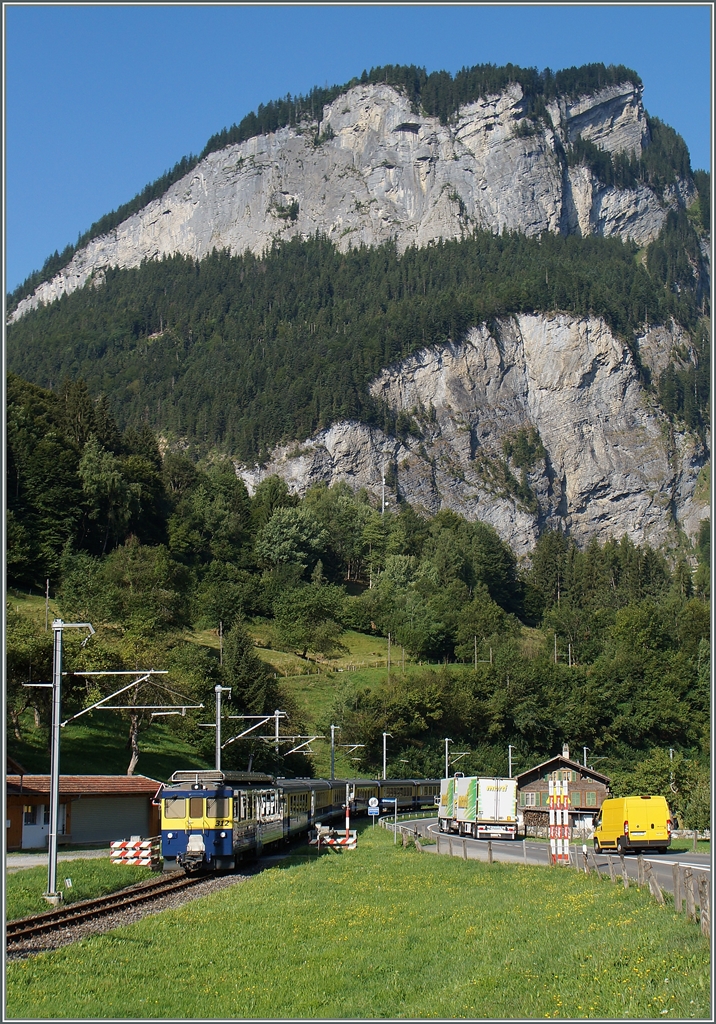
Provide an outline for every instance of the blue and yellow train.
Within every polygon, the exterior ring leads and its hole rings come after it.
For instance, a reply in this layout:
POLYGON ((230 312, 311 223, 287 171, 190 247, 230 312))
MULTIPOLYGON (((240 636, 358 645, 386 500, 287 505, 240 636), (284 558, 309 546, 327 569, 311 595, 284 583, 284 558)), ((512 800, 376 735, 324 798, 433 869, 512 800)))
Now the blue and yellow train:
POLYGON ((441 780, 287 779, 256 773, 209 771, 178 771, 161 791, 161 843, 164 871, 182 868, 189 872, 233 870, 242 857, 260 855, 264 848, 287 842, 319 824, 325 824, 345 816, 347 802, 351 815, 366 814, 371 797, 377 798, 381 812, 393 811, 396 798, 401 812, 434 807, 439 799, 441 780))

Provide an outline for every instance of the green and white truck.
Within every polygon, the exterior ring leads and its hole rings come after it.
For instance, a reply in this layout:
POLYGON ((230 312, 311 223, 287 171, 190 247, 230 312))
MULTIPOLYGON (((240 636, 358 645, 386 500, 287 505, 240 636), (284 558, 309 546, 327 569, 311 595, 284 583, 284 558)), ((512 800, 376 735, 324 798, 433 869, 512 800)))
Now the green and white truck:
POLYGON ((458 774, 454 777, 441 780, 441 791, 438 815, 440 831, 478 838, 488 838, 513 839, 517 837, 517 784, 515 779, 483 777, 466 777, 458 774))

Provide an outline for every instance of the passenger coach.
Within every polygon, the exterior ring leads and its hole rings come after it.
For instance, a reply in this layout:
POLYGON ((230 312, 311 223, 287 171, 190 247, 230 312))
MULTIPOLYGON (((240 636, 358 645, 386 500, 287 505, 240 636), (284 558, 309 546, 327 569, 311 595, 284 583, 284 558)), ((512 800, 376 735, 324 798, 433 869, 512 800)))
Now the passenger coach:
POLYGON ((417 810, 436 805, 440 790, 440 780, 354 780, 284 779, 258 773, 203 771, 177 771, 160 793, 163 870, 212 871, 232 870, 243 856, 259 856, 264 847, 288 841, 318 824, 324 824, 344 816, 347 802, 352 814, 366 813, 370 797, 378 797, 382 812, 392 811, 397 798, 399 811, 417 810))

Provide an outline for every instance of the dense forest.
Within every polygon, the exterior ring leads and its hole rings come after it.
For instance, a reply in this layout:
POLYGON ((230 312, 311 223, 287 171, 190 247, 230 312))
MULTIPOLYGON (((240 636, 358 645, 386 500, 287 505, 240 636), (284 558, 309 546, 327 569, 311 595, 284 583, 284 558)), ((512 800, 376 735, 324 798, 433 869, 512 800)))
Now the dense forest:
MULTIPOLYGON (((251 498, 228 462, 199 466, 179 452, 161 451, 149 427, 119 429, 104 398, 93 398, 83 381, 65 382, 54 394, 11 375, 8 381, 8 569, 10 586, 42 593, 47 577, 65 620, 94 622, 97 634, 85 649, 68 633, 68 661, 76 670, 151 664, 171 669, 173 684, 190 702, 211 704, 216 681, 232 687, 232 713, 258 713, 288 706, 300 731, 300 714, 254 649, 246 624, 268 622, 275 646, 306 660, 340 653, 345 629, 390 637, 415 668, 410 672, 394 671, 380 684, 358 692, 337 680, 330 721, 341 726, 343 739, 365 744, 359 770, 372 774, 380 764, 382 731, 395 737, 390 773, 440 775, 446 734, 469 753, 466 771, 504 773, 505 750, 512 743, 518 766, 549 756, 566 741, 603 759, 615 786, 665 791, 685 822, 707 823, 710 684, 709 523, 703 523, 694 564, 617 538, 579 550, 560 532, 542 535, 530 560, 521 564, 492 528, 445 511, 423 520, 406 504, 381 514, 365 493, 354 493, 345 485, 312 488, 300 501, 277 476, 264 479, 251 498), (188 630, 219 627, 225 628, 223 664, 188 639, 188 630)), ((44 691, 21 686, 50 672, 52 638, 9 605, 7 623, 9 740, 21 738, 31 710, 39 728, 47 728, 49 710, 44 691)), ((226 749, 226 767, 262 767, 303 774, 312 768, 302 755, 275 766, 271 750, 244 741, 226 749)), ((210 757, 210 740, 193 711, 171 720, 174 729, 210 757)), ((83 677, 71 676, 64 689, 67 712, 99 697, 83 677)))
POLYGON ((10 370, 43 387, 57 388, 64 378, 84 378, 93 394, 105 393, 121 428, 146 424, 165 435, 186 439, 202 453, 215 447, 249 462, 263 460, 276 443, 301 439, 339 419, 360 419, 395 432, 394 414, 371 398, 367 386, 380 370, 425 346, 460 340, 471 326, 521 312, 564 311, 579 316, 601 316, 639 359, 636 336, 645 323, 668 323, 672 317, 691 332, 694 358, 690 368, 670 367, 662 382, 643 380, 655 389, 667 414, 700 431, 708 425, 710 373, 707 291, 702 288, 698 229, 683 211, 670 213, 663 230, 641 258, 635 246, 618 239, 563 237, 547 233, 536 239, 513 233, 478 232, 467 238, 398 253, 393 243, 341 252, 321 236, 278 243, 263 257, 215 252, 201 262, 179 255, 129 270, 109 269, 101 289, 89 286, 24 316, 8 328, 7 359, 10 370))
MULTIPOLYGON (((459 112, 460 107, 489 95, 496 95, 513 82, 522 86, 525 118, 548 120, 547 104, 557 96, 575 98, 610 85, 627 82, 639 87, 642 83, 638 75, 626 67, 596 63, 554 72, 550 69, 523 68, 510 64, 500 67, 490 64, 463 68, 454 76, 447 72, 428 72, 416 66, 388 65, 372 69, 342 85, 315 87, 305 96, 290 96, 261 105, 236 124, 213 135, 199 155, 186 156, 129 201, 101 218, 60 253, 56 251, 7 297, 7 309, 11 311, 40 284, 49 280, 71 261, 74 254, 95 238, 105 234, 161 196, 209 154, 259 135, 274 132, 283 127, 293 127, 305 121, 316 124, 322 116, 323 107, 354 86, 367 83, 383 83, 396 87, 408 96, 416 112, 421 111, 446 123, 459 112)), ((613 163, 610 156, 579 140, 570 148, 569 161, 589 164, 600 181, 632 188, 638 180, 660 190, 679 177, 688 177, 691 173, 688 151, 679 135, 656 119, 648 119, 650 144, 640 161, 619 158, 613 163)), ((704 227, 710 223, 706 216, 704 227)))

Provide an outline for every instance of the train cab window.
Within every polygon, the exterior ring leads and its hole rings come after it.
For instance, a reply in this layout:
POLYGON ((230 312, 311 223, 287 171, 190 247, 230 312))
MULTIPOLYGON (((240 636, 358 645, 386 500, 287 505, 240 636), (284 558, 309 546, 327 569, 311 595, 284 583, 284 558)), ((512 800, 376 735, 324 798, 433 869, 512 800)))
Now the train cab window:
POLYGON ((167 797, 164 802, 164 814, 165 818, 182 818, 186 817, 186 802, 185 798, 173 797, 167 797))
POLYGON ((189 797, 189 818, 199 818, 203 817, 203 798, 199 797, 189 797))
POLYGON ((229 799, 222 797, 217 797, 213 798, 207 798, 207 817, 216 818, 228 818, 229 814, 229 799))

